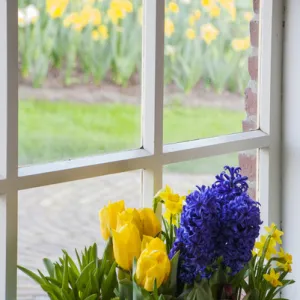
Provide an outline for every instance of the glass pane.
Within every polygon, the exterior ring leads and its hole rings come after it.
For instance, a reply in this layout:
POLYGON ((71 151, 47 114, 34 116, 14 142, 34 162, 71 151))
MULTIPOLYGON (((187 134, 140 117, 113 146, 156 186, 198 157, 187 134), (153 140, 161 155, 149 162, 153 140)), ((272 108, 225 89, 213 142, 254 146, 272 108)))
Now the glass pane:
POLYGON ((212 185, 215 181, 215 176, 221 173, 225 166, 237 167, 241 167, 241 173, 249 178, 248 182, 249 186, 249 193, 252 198, 256 199, 257 178, 256 174, 257 158, 257 150, 252 150, 250 151, 240 152, 200 159, 168 165, 164 167, 164 185, 167 184, 171 186, 176 192, 186 195, 191 190, 195 189, 196 185, 200 186, 203 185, 212 185))
MULTIPOLYGON (((246 112, 244 94, 250 79, 248 68, 248 59, 251 54, 251 49, 249 22, 254 17, 252 0, 198 0, 180 1, 166 0, 165 36, 165 66, 164 70, 165 76, 164 119, 164 143, 170 143, 241 132, 243 128, 243 122, 250 113, 253 120, 256 116, 256 103, 253 96, 246 104, 246 112), (250 109, 250 100, 253 102, 250 109)), ((255 85, 254 79, 250 84, 255 85)))
POLYGON ((19 73, 20 114, 19 121, 20 136, 19 161, 20 165, 59 160, 140 147, 140 105, 141 25, 141 3, 137 0, 120 2, 115 0, 68 0, 60 1, 48 0, 19 0, 19 73))
MULTIPOLYGON (((44 271, 42 259, 46 257, 55 260, 62 254, 61 249, 67 250, 70 254, 75 255, 74 249, 76 248, 81 251, 85 246, 89 246, 96 242, 99 248, 100 254, 105 244, 100 233, 98 211, 109 201, 117 201, 123 199, 128 207, 140 207, 140 180, 141 176, 140 171, 134 171, 85 180, 31 189, 19 192, 19 229, 18 252, 18 264, 35 271, 37 268, 44 271)), ((18 270, 18 300, 37 299, 45 299, 37 297, 45 295, 43 291, 39 289, 38 285, 18 270)))

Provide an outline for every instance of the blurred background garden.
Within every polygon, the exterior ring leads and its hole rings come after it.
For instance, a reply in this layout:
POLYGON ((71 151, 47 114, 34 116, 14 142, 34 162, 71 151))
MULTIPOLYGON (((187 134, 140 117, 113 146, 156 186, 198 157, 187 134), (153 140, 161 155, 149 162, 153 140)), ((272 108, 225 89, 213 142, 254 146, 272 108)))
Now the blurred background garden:
MULTIPOLYGON (((23 165, 39 163, 136 148, 141 147, 141 74, 142 52, 142 0, 19 0, 18 20, 19 24, 19 53, 20 135, 19 164, 23 165)), ((252 0, 166 0, 165 16, 165 57, 164 142, 169 143, 233 133, 242 131, 242 121, 245 117, 243 95, 249 80, 248 59, 250 51, 249 22, 252 18, 252 0)), ((215 159, 205 159, 206 163, 193 163, 168 167, 169 171, 196 173, 214 173, 219 170, 220 162, 215 159)), ((227 164, 237 164, 237 156, 227 155, 227 164)))

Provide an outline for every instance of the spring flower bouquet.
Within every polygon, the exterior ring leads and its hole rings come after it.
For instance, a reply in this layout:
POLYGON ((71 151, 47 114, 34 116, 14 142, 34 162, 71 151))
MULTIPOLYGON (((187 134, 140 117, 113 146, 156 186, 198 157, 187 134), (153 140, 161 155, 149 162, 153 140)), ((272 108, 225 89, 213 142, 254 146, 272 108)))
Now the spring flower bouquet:
POLYGON ((280 300, 280 291, 294 281, 285 278, 291 272, 292 256, 283 250, 281 238, 283 234, 274 223, 265 228, 265 234, 258 239, 262 223, 260 216, 260 205, 248 195, 247 177, 240 175, 240 168, 225 167, 224 171, 216 177, 216 181, 210 186, 201 186, 184 197, 177 194, 168 186, 156 195, 153 202, 153 208, 138 209, 125 207, 124 201, 110 203, 99 211, 101 233, 107 244, 102 258, 98 258, 96 244, 83 251, 80 256, 76 250, 77 265, 65 250, 64 256, 54 263, 47 259, 43 259, 49 275, 41 273, 36 274, 22 267, 18 267, 36 281, 53 300, 86 299, 155 300, 181 299, 192 300, 280 300), (164 209, 163 218, 157 218, 156 212, 157 207, 162 205, 164 209))

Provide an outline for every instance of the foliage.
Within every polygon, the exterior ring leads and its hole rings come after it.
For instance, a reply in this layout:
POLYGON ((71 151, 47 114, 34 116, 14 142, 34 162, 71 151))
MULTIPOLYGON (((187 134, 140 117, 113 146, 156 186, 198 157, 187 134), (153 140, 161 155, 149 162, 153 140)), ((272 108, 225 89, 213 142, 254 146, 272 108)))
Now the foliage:
POLYGON ((43 261, 48 273, 46 276, 39 269, 37 274, 19 265, 18 268, 38 283, 45 292, 47 293, 51 300, 84 300, 111 299, 114 295, 114 290, 117 285, 116 272, 115 274, 116 264, 112 256, 112 244, 110 241, 107 246, 102 259, 98 259, 97 246, 96 244, 86 249, 79 255, 76 249, 77 265, 67 252, 63 250, 64 256, 56 262, 53 262, 46 258, 43 261))
MULTIPOLYGON (((78 82, 78 72, 83 75, 84 82, 92 81, 99 85, 104 79, 109 79, 119 85, 126 86, 135 75, 140 73, 141 65, 142 37, 142 0, 63 0, 19 0, 19 59, 21 63, 21 76, 32 79, 34 86, 41 86, 51 69, 58 70, 63 78, 65 84, 69 85, 78 82)), ((200 81, 220 92, 226 89, 243 93, 248 80, 247 61, 250 46, 249 33, 249 21, 252 17, 252 0, 212 0, 208 1, 192 0, 166 0, 165 34, 165 83, 169 84, 173 82, 181 89, 188 92, 200 81)))

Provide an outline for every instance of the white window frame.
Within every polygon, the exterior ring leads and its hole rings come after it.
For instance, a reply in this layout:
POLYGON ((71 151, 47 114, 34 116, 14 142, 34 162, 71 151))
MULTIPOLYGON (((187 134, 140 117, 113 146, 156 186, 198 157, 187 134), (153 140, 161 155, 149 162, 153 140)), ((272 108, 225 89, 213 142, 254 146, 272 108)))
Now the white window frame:
POLYGON ((38 187, 139 169, 143 169, 142 184, 142 205, 151 206, 153 196, 162 186, 163 166, 167 164, 259 148, 259 198, 262 203, 263 217, 266 223, 271 219, 276 222, 280 222, 280 138, 281 64, 283 0, 261 0, 261 17, 260 74, 259 105, 259 130, 167 145, 163 145, 163 100, 164 86, 163 82, 164 40, 164 0, 144 0, 143 41, 142 122, 142 147, 139 149, 45 164, 18 168, 18 50, 17 0, 0 0, 0 34, 1 38, 0 51, 1 58, 0 63, 0 173, 3 177, 0 178, 0 299, 12 300, 16 298, 17 231, 18 225, 18 191, 38 187), (272 198, 272 205, 269 204, 272 198))

